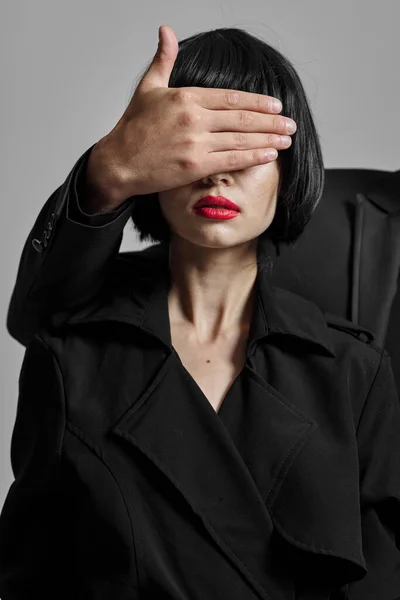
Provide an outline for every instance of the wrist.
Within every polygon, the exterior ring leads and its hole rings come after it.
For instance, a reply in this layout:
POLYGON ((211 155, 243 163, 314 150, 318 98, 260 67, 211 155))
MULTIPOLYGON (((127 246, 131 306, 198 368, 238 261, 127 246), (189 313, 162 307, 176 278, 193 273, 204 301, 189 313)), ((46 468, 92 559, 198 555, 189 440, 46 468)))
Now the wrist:
POLYGON ((125 200, 118 192, 118 178, 114 176, 110 165, 112 164, 109 158, 104 152, 100 141, 93 148, 89 156, 86 168, 82 174, 79 203, 82 210, 88 214, 93 214, 110 212, 116 210, 125 200))

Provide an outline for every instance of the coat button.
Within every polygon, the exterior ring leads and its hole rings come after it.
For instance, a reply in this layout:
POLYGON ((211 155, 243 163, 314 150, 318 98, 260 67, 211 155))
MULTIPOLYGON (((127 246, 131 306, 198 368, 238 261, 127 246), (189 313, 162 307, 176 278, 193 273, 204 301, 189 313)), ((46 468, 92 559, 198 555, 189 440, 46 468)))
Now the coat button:
POLYGON ((360 332, 359 335, 359 339, 364 342, 367 343, 369 343, 369 336, 363 332, 360 332))
POLYGON ((38 252, 42 252, 43 251, 42 242, 36 238, 32 240, 32 245, 34 249, 38 252))

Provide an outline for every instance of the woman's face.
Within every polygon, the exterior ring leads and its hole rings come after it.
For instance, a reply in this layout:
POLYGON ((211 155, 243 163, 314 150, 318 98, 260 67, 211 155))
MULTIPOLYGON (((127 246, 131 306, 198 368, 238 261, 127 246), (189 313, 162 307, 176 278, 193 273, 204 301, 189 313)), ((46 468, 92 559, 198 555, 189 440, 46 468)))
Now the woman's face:
POLYGON ((210 248, 226 248, 249 242, 255 239, 270 226, 275 214, 280 184, 280 168, 277 160, 268 163, 247 168, 239 171, 223 172, 208 176, 184 186, 164 191, 158 194, 161 209, 172 231, 172 237, 178 236, 194 244, 210 248), (224 220, 219 220, 206 218, 194 212, 193 208, 197 201, 208 194, 215 196, 220 195, 229 199, 239 206, 240 211, 235 218, 224 220))

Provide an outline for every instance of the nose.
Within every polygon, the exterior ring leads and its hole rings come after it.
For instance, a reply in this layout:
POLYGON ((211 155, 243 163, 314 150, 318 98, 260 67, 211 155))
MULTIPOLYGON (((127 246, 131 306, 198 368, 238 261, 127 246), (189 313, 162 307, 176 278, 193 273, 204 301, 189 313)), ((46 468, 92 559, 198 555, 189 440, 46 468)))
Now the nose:
POLYGON ((223 172, 219 173, 217 173, 208 175, 204 177, 203 177, 201 181, 206 185, 210 185, 210 183, 217 185, 220 183, 225 183, 223 184, 229 185, 231 184, 233 180, 232 175, 228 172, 229 173, 223 172))

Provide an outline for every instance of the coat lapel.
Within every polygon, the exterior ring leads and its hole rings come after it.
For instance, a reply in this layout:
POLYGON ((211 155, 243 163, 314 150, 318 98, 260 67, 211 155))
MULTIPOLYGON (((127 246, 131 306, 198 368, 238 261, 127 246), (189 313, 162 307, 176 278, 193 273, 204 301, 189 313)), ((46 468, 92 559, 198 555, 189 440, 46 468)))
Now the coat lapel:
POLYGON ((379 179, 372 190, 366 195, 358 193, 356 197, 354 227, 354 237, 352 271, 351 308, 351 320, 356 323, 368 323, 370 328, 375 334, 377 345, 384 345, 389 321, 391 308, 397 289, 397 284, 400 267, 400 169, 379 179), (374 285, 370 286, 373 278, 374 285))
MULTIPOLYGON (((159 256, 152 266, 144 260, 144 269, 135 268, 135 283, 130 292, 115 289, 96 304, 72 316, 69 325, 98 321, 113 320, 131 324, 148 334, 159 349, 158 367, 150 385, 135 397, 110 430, 117 440, 122 439, 144 453, 181 493, 214 541, 263 600, 285 600, 292 591, 287 575, 279 568, 278 547, 289 554, 291 548, 307 557, 319 556, 328 561, 338 583, 349 578, 360 579, 366 572, 361 543, 356 446, 353 437, 338 448, 323 436, 315 420, 268 383, 268 374, 260 347, 266 344, 273 344, 284 335, 304 342, 304 354, 315 353, 331 359, 336 356, 326 321, 316 305, 295 294, 270 286, 266 276, 257 278, 257 307, 250 332, 245 368, 248 376, 248 410, 243 427, 254 442, 248 460, 241 455, 226 427, 187 372, 179 366, 179 358, 171 344, 167 297, 169 278, 165 253, 159 248, 148 249, 148 256, 159 256)), ((148 381, 147 373, 137 375, 148 381)), ((130 281, 128 269, 124 281, 130 281)), ((310 569, 316 569, 311 560, 310 569)))
MULTIPOLYGON (((268 468, 256 484, 223 423, 201 392, 179 367, 179 359, 173 351, 164 362, 152 384, 115 426, 112 431, 138 448, 157 466, 184 497, 218 546, 236 566, 254 589, 265 600, 287 598, 281 592, 288 585, 277 570, 273 569, 272 522, 264 500, 276 483, 286 472, 315 428, 314 424, 288 408, 252 378, 252 404, 269 406, 262 433, 268 453, 268 468)), ((253 434, 259 438, 262 427, 259 423, 253 434)))

